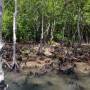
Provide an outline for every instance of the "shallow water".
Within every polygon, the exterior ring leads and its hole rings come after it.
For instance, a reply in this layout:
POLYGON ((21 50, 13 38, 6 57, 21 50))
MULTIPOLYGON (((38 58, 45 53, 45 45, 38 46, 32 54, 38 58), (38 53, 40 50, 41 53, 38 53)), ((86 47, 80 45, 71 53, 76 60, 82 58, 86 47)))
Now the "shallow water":
POLYGON ((9 85, 8 90, 90 90, 90 77, 88 76, 81 76, 77 79, 78 78, 74 78, 70 76, 60 75, 53 74, 53 73, 45 75, 46 76, 34 77, 30 76, 26 75, 28 76, 22 74, 10 73, 6 73, 5 78, 6 76, 6 81, 8 84, 9 85))

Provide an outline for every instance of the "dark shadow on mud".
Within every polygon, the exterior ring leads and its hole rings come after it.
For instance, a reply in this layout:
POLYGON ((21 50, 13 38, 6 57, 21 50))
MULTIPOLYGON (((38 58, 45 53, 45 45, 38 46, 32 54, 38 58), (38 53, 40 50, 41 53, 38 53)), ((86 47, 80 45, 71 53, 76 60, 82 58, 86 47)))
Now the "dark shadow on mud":
POLYGON ((39 84, 26 83, 25 83, 22 88, 21 90, 42 90, 43 86, 39 84))
POLYGON ((21 89, 22 90, 42 90, 43 86, 40 84, 29 82, 27 82, 31 80, 30 79, 29 74, 28 74, 25 79, 25 80, 21 86, 22 86, 21 89))
POLYGON ((69 82, 68 80, 66 84, 69 86, 71 86, 73 89, 70 90, 86 90, 84 86, 83 85, 79 83, 80 78, 74 73, 68 76, 68 78, 70 78, 69 82))
POLYGON ((70 87, 70 90, 86 90, 84 86, 79 83, 80 77, 73 71, 75 70, 69 69, 71 70, 67 70, 63 72, 64 71, 59 72, 59 75, 62 75, 62 78, 64 76, 68 78, 68 80, 65 80, 65 84, 69 86, 67 87, 70 87))
POLYGON ((68 81, 67 84, 68 86, 72 88, 72 89, 69 90, 86 90, 85 87, 80 84, 76 81, 72 79, 73 80, 68 81))

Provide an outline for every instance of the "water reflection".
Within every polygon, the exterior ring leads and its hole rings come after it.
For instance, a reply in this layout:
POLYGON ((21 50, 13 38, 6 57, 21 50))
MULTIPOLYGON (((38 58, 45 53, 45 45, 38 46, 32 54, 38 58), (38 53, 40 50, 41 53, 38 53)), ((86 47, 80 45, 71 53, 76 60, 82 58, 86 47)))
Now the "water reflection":
POLYGON ((16 81, 11 78, 10 77, 9 75, 9 79, 6 81, 9 82, 9 89, 7 90, 90 90, 90 85, 89 87, 90 79, 89 77, 87 81, 87 78, 85 77, 83 77, 79 79, 78 80, 74 78, 74 79, 70 77, 63 75, 61 75, 49 74, 44 76, 38 77, 28 77, 30 76, 25 77, 21 76, 19 80, 18 78, 16 81), (84 79, 84 83, 83 81, 84 79), (21 78, 22 77, 24 78, 21 78))

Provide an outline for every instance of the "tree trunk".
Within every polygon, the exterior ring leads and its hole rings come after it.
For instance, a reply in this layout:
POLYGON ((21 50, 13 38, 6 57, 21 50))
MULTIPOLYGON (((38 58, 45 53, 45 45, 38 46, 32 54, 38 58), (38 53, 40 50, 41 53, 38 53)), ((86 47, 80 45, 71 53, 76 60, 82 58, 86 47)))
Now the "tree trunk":
POLYGON ((7 86, 5 83, 4 76, 4 72, 2 66, 2 62, 3 64, 2 59, 2 50, 1 50, 4 44, 2 42, 2 0, 0 0, 0 85, 2 85, 2 87, 0 87, 0 90, 3 89, 1 90, 5 90, 7 86), (3 83, 2 84, 2 82, 3 82, 3 83))
POLYGON ((1 56, 2 52, 1 50, 3 46, 2 41, 2 0, 0 0, 0 83, 3 79, 4 81, 4 72, 2 68, 2 54, 1 56))
POLYGON ((86 43, 89 44, 89 40, 87 35, 86 38, 86 43))
POLYGON ((49 39, 48 40, 49 36, 48 38, 50 26, 50 22, 49 22, 46 29, 45 34, 45 39, 46 45, 48 43, 49 39))
POLYGON ((41 22, 37 21, 36 26, 36 38, 35 39, 37 43, 40 39, 38 33, 40 27, 40 23, 41 22))
POLYGON ((0 42, 2 42, 2 0, 0 0, 0 42))
POLYGON ((54 35, 53 37, 53 33, 55 28, 55 19, 54 21, 51 28, 51 37, 50 41, 53 41, 54 35))
POLYGON ((44 22, 43 18, 44 19, 42 14, 42 23, 41 34, 41 42, 43 42, 44 34, 43 25, 44 27, 43 22, 44 22))
POLYGON ((44 33, 43 27, 44 25, 43 26, 44 19, 42 14, 42 21, 41 34, 40 43, 39 47, 38 54, 42 55, 42 49, 43 45, 44 33))
POLYGON ((78 15, 77 26, 78 36, 79 40, 79 44, 81 44, 81 38, 80 25, 81 16, 80 13, 80 8, 78 11, 78 15))
POLYGON ((17 11, 17 0, 15 0, 15 11, 13 17, 13 58, 12 69, 15 69, 15 71, 18 67, 18 65, 16 61, 16 23, 17 11))
POLYGON ((50 24, 49 22, 46 30, 46 33, 48 36, 49 32, 50 24))
POLYGON ((53 38, 53 25, 52 23, 51 32, 51 37, 50 41, 52 42, 53 38))

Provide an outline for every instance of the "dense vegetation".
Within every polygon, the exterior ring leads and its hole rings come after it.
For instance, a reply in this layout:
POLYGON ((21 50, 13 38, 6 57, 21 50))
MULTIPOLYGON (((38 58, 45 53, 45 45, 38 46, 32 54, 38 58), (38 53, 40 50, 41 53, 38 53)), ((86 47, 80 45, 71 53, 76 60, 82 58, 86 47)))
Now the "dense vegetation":
MULTIPOLYGON (((90 36, 89 37, 90 33, 90 1, 88 0, 18 0, 18 6, 17 23, 17 28, 16 32, 17 36, 17 41, 40 41, 40 39, 43 39, 45 41, 56 40, 54 41, 66 40, 70 41, 89 42, 90 36)), ((13 22, 14 5, 14 1, 10 0, 3 0, 4 4, 3 21, 3 35, 5 40, 10 41, 12 40, 13 22)))
MULTIPOLYGON (((66 90, 86 90, 87 85, 88 89, 87 90, 90 90, 90 87, 89 87, 87 83, 82 85, 80 81, 81 77, 79 79, 79 75, 86 75, 85 78, 90 75, 90 29, 90 0, 5 0, 0 0, 0 24, 1 28, 0 33, 0 63, 0 69, 1 67, 0 73, 1 73, 2 70, 2 76, 4 77, 4 73, 3 70, 5 70, 5 77, 7 78, 8 84, 11 83, 10 87, 12 88, 13 84, 17 85, 17 86, 22 89, 15 89, 18 90, 25 90, 23 89, 30 90, 36 90, 34 89, 43 90, 41 89, 37 89, 41 87, 45 90, 43 86, 47 87, 47 85, 51 87, 54 90, 56 90, 58 86, 54 86, 54 83, 60 85, 63 87, 67 85, 62 82, 63 77, 65 81, 65 83, 68 83, 69 88, 66 88, 66 90), (22 82, 22 85, 18 84, 19 78, 23 80, 24 78, 25 77, 25 80, 20 82, 21 83, 22 82), (31 79, 36 78, 35 83, 36 84, 31 84, 33 83, 31 79), (55 79, 58 77, 56 76, 59 75, 58 80, 62 78, 60 82, 55 79), (51 81, 47 81, 47 77, 48 75, 51 81), (40 83, 38 83, 37 78, 41 79, 40 83), (41 78, 39 77, 46 75, 46 78, 41 78), (42 84, 44 80, 46 85, 42 84), (67 75, 68 80, 67 80, 65 75, 67 75), (30 79, 31 83, 29 84, 28 83, 30 79), (4 40, 4 45, 2 41, 2 40, 4 40), (25 76, 24 77, 22 78, 23 74, 25 76), (2 1, 3 1, 3 7, 2 5, 2 1), (54 76, 52 78, 52 75, 56 75, 54 76), (3 10, 3 14, 2 16, 2 12, 3 10), (8 76, 9 74, 10 72, 10 76, 8 76), (10 81, 8 77, 10 77, 10 81), (28 85, 24 86, 26 85, 24 84, 28 84, 28 85)), ((85 81, 83 78, 82 82, 85 81)), ((6 89, 9 90, 13 90, 11 89, 6 89)), ((0 79, 1 79, 1 75, 0 75, 0 79)), ((4 82, 4 78, 3 79, 4 82)))

